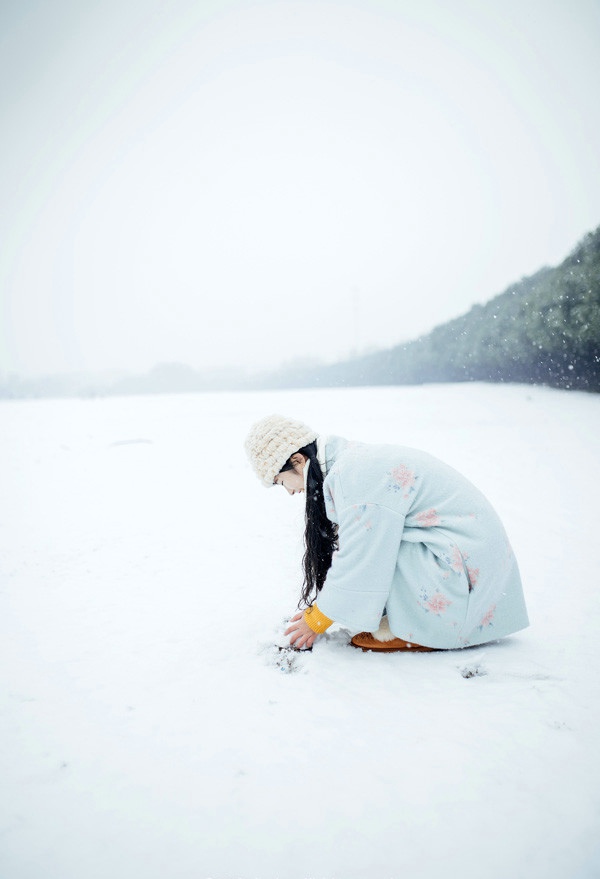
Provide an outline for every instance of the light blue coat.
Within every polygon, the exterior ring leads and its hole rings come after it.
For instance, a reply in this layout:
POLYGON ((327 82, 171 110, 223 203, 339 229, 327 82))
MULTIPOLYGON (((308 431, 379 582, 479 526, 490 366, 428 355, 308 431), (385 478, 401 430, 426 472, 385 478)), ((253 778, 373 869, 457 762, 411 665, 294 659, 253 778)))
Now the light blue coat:
POLYGON ((325 445, 326 472, 324 492, 327 517, 339 526, 339 545, 323 587, 317 597, 318 607, 325 615, 352 630, 376 631, 385 609, 392 633, 408 641, 435 648, 465 647, 501 638, 529 626, 517 563, 501 521, 484 495, 457 471, 427 453, 405 447, 351 443, 339 437, 329 437, 325 445))

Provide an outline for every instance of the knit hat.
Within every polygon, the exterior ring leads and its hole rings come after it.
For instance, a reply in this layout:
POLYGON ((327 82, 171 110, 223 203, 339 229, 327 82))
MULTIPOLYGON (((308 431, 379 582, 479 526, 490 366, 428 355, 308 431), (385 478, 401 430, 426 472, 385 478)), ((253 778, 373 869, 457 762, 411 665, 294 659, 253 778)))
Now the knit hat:
POLYGON ((317 436, 316 432, 301 422, 277 414, 273 414, 259 421, 252 426, 245 442, 245 449, 251 464, 264 486, 269 487, 273 484, 275 477, 292 454, 315 440, 317 436))

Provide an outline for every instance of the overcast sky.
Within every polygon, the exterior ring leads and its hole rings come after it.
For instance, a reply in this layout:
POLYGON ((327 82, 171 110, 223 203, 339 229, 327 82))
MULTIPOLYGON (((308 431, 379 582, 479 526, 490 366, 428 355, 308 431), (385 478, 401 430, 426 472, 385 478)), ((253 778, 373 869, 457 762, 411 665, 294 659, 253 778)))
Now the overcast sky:
POLYGON ((372 0, 245 2, 213 0, 0 0, 0 197, 1 371, 29 375, 77 370, 145 370, 162 361, 180 361, 199 368, 230 365, 260 368, 303 357, 333 359, 410 339, 488 299, 524 275, 561 261, 585 233, 600 224, 600 2, 596 0, 372 0))

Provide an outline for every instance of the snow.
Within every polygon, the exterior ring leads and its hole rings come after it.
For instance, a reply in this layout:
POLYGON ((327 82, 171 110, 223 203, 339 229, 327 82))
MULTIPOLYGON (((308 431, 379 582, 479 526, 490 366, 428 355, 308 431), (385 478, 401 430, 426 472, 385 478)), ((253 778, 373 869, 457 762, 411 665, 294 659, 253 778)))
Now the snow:
POLYGON ((586 879, 600 875, 599 632, 600 608, 597 567, 600 404, 599 396, 534 387, 470 385, 2 402, 0 444, 4 472, 0 494, 1 593, 0 648, 3 677, 0 723, 0 876, 4 879, 337 879, 459 876, 463 879, 586 879), (411 655, 362 653, 347 646, 349 632, 334 626, 306 655, 285 651, 284 622, 295 611, 300 581, 302 497, 262 488, 249 469, 241 444, 252 421, 275 410, 301 419, 321 430, 367 441, 397 442, 431 451, 463 472, 487 494, 504 521, 520 563, 532 626, 513 637, 470 650, 411 655))

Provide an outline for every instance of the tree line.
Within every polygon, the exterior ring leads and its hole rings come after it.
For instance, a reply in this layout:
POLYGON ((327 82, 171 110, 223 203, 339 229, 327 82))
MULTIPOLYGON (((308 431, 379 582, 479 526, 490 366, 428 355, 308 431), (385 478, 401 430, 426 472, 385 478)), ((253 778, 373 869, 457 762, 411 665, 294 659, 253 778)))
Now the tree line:
POLYGON ((484 305, 476 305, 466 314, 436 328, 428 334, 408 343, 380 352, 294 375, 291 371, 273 376, 269 386, 342 386, 475 381, 536 383, 557 387, 600 391, 600 227, 585 237, 561 264, 554 268, 543 268, 531 276, 523 278, 484 305))
POLYGON ((249 377, 243 370, 197 371, 184 364, 160 364, 144 376, 124 376, 110 380, 104 377, 55 376, 28 380, 13 376, 0 376, 0 397, 75 396, 195 392, 210 390, 250 390, 260 388, 413 384, 437 382, 488 381, 544 384, 556 387, 600 391, 600 227, 585 237, 558 267, 542 269, 512 285, 485 305, 475 305, 464 315, 442 325, 416 340, 382 351, 330 365, 297 364, 267 375, 249 377))

